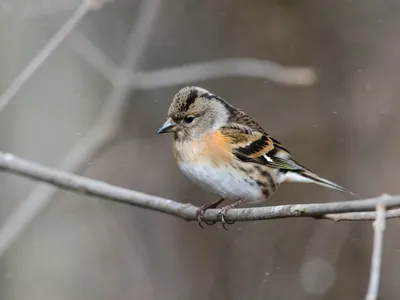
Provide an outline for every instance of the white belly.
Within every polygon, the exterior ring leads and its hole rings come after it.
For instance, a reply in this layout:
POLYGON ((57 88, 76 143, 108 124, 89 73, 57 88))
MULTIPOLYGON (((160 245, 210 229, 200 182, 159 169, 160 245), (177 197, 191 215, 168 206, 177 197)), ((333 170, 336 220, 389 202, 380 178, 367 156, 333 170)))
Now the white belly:
POLYGON ((243 176, 243 172, 234 169, 230 169, 223 167, 216 167, 200 163, 196 164, 190 163, 192 164, 181 163, 180 168, 184 174, 197 184, 223 198, 230 200, 236 200, 241 199, 245 201, 250 201, 257 202, 265 200, 265 197, 258 186, 255 180, 243 176))

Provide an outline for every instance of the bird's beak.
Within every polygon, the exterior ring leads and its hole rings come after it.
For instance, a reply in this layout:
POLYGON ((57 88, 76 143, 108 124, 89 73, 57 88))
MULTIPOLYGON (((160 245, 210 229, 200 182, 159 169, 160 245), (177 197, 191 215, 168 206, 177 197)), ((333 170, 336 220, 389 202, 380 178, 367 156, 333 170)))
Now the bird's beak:
POLYGON ((176 129, 177 124, 170 119, 168 119, 159 129, 157 132, 157 134, 161 134, 165 133, 174 132, 176 129))

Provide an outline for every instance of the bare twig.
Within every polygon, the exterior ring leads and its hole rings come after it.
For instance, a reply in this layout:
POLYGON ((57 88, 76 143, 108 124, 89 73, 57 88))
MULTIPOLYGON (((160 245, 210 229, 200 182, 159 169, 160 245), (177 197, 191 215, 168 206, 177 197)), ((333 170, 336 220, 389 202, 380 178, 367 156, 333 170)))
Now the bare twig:
POLYGON ((97 47, 88 39, 80 32, 76 32, 69 37, 68 41, 71 46, 71 49, 75 51, 79 55, 86 61, 97 71, 106 78, 109 82, 113 83, 115 79, 115 75, 118 68, 118 66, 113 62, 97 47))
MULTIPOLYGON (((114 81, 115 85, 105 105, 100 114, 98 122, 70 152, 58 168, 71 172, 75 171, 85 164, 111 141, 115 135, 120 125, 121 117, 128 99, 128 95, 131 91, 130 78, 131 71, 136 69, 138 63, 142 52, 145 48, 153 23, 156 19, 160 0, 151 0, 147 1, 143 1, 139 13, 139 19, 134 25, 129 38, 126 52, 126 56, 123 61, 122 68, 117 71, 118 79, 114 81)), ((57 190, 55 188, 47 186, 38 186, 28 197, 7 219, 0 231, 0 255, 4 253, 9 247, 21 234, 27 227, 51 201, 57 190)))
MULTIPOLYGON (((342 221, 351 221, 364 220, 362 221, 371 220, 375 220, 376 218, 376 212, 355 212, 357 213, 352 213, 330 214, 324 215, 325 219, 330 219, 337 222, 342 221)), ((399 218, 400 216, 400 209, 393 209, 386 212, 386 219, 399 218)))
MULTIPOLYGON (((28 196, 6 219, 0 231, 0 257, 10 246, 45 208, 52 200, 57 191, 53 186, 43 185, 39 185, 28 196)), ((76 144, 63 160, 57 168, 72 172, 78 170, 81 166, 85 165, 90 158, 104 147, 111 139, 114 133, 112 128, 108 128, 99 124, 92 128, 84 137, 81 141, 76 144)))
POLYGON ((225 77, 239 76, 265 78, 281 84, 292 85, 303 85, 307 86, 313 84, 316 79, 316 74, 312 69, 305 67, 285 67, 270 61, 245 58, 230 58, 213 61, 189 64, 183 66, 170 68, 161 69, 154 71, 143 71, 135 75, 131 80, 132 86, 143 89, 153 89, 203 80, 225 77))
POLYGON ((385 207, 384 203, 378 203, 376 209, 376 219, 373 223, 374 234, 373 249, 372 257, 371 262, 371 267, 369 284, 367 294, 365 298, 367 300, 378 300, 379 287, 381 272, 381 264, 382 256, 383 240, 385 228, 385 207))
MULTIPOLYGON (((139 71, 129 74, 131 84, 134 88, 141 89, 152 89, 184 84, 201 80, 225 77, 242 76, 263 78, 271 80, 281 84, 292 85, 310 85, 314 83, 316 79, 316 74, 311 68, 303 67, 285 67, 270 61, 245 58, 231 58, 219 60, 189 64, 177 67, 159 69, 154 71, 139 71)), ((109 75, 115 73, 116 68, 103 53, 86 38, 82 34, 71 37, 71 41, 72 49, 80 55, 97 70, 112 82, 114 79, 109 75)))
MULTIPOLYGON (((153 89, 189 83, 208 79, 239 76, 265 78, 281 84, 292 85, 310 85, 314 83, 316 79, 316 74, 311 68, 303 67, 286 67, 270 61, 245 58, 231 58, 190 64, 176 67, 159 69, 154 71, 139 71, 129 74, 131 84, 134 88, 141 89, 153 89)), ((116 73, 116 66, 95 46, 85 37, 80 34, 71 37, 71 45, 73 50, 80 55, 90 64, 111 82, 115 79, 110 74, 116 73)))
MULTIPOLYGON (((188 221, 197 221, 196 212, 198 208, 190 204, 184 204, 171 200, 111 185, 106 183, 81 176, 50 168, 31 162, 16 157, 11 154, 0 153, 0 171, 13 173, 21 176, 48 183, 56 186, 76 193, 83 194, 152 210, 179 217, 188 221)), ((308 204, 285 205, 266 207, 232 209, 227 212, 226 216, 229 221, 250 221, 274 219, 300 217, 310 217, 323 219, 326 214, 337 214, 351 212, 358 212, 373 211, 378 204, 381 204, 388 208, 400 207, 400 195, 394 196, 385 195, 375 198, 360 200, 341 202, 320 203, 308 204)), ((218 221, 218 209, 206 210, 204 218, 207 221, 218 221)))
POLYGON ((45 61, 57 48, 68 35, 70 33, 71 33, 81 20, 90 10, 95 8, 92 1, 84 0, 67 21, 56 33, 41 50, 28 64, 19 74, 5 91, 0 97, 0 112, 6 107, 9 102, 22 87, 30 78, 35 72, 45 61))

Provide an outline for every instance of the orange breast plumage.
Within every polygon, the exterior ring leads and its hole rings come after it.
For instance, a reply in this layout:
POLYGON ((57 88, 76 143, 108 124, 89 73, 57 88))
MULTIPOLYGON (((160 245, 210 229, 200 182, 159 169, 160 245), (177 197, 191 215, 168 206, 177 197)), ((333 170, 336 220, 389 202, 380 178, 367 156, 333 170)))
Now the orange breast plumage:
POLYGON ((241 199, 256 202, 265 200, 266 196, 259 185, 259 181, 249 175, 248 170, 240 167, 240 163, 230 151, 230 139, 219 132, 215 132, 195 141, 175 142, 175 154, 179 166, 183 173, 195 183, 204 188, 223 198, 231 200, 236 200, 241 199))

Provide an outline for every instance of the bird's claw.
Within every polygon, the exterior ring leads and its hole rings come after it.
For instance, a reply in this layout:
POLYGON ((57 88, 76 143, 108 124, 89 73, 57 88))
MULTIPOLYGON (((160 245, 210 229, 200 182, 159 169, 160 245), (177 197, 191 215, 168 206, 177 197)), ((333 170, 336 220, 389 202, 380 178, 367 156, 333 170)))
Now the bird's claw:
POLYGON ((198 222, 198 224, 203 230, 204 228, 205 227, 201 224, 204 223, 210 226, 215 224, 217 222, 212 221, 208 221, 204 220, 204 214, 207 209, 210 208, 209 205, 203 205, 197 210, 196 214, 198 222))
POLYGON ((235 221, 227 221, 226 218, 226 212, 232 207, 225 207, 227 208, 222 208, 218 213, 218 218, 221 220, 222 226, 225 230, 228 230, 226 226, 227 225, 231 225, 235 223, 235 221))
POLYGON ((217 222, 212 221, 208 221, 204 220, 204 214, 206 210, 212 208, 216 208, 219 204, 223 202, 225 200, 222 198, 210 204, 207 204, 200 207, 199 208, 196 213, 197 218, 199 226, 204 229, 202 223, 205 223, 210 226, 216 224, 217 222))

